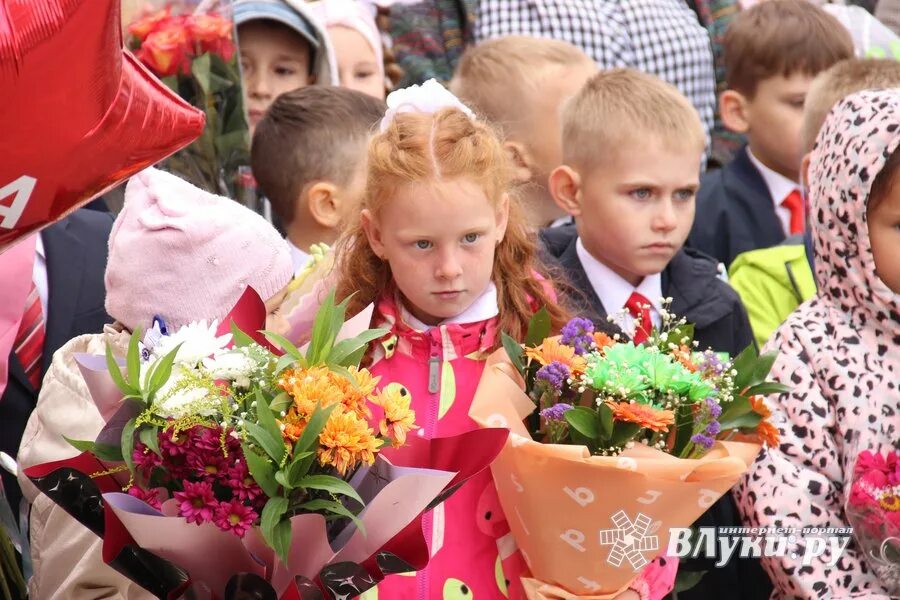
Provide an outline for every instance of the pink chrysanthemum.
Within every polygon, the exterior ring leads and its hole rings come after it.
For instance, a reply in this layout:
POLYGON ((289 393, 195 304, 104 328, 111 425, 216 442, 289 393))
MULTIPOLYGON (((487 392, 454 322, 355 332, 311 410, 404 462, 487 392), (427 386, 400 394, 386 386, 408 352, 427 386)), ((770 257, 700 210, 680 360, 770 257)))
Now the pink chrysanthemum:
POLYGON ((195 477, 203 479, 212 482, 227 479, 229 470, 228 462, 220 449, 210 450, 192 449, 187 453, 187 463, 195 477))
POLYGON ((159 492, 161 488, 156 488, 148 490, 143 489, 136 486, 131 486, 128 491, 128 494, 139 499, 155 509, 160 510, 161 506, 160 496, 159 492))
POLYGON ((233 499, 229 501, 220 502, 215 513, 215 522, 218 527, 224 531, 229 531, 242 538, 251 527, 259 515, 253 509, 245 505, 239 499, 233 499))
POLYGON ((246 461, 242 458, 236 460, 229 471, 228 476, 227 484, 231 489, 233 494, 242 501, 253 501, 264 493, 250 473, 246 461))
POLYGON ((159 436, 160 444, 160 449, 164 456, 184 456, 190 447, 188 434, 183 431, 173 435, 173 430, 169 429, 161 432, 159 436))
POLYGON ((145 474, 149 474, 153 468, 161 464, 162 460, 159 455, 158 455, 142 443, 136 443, 132 455, 132 459, 136 467, 140 468, 145 474))
POLYGON ((179 515, 186 518, 188 522, 200 524, 212 520, 217 504, 211 484, 207 482, 194 483, 189 481, 184 481, 184 492, 175 492, 174 497, 179 504, 179 515))

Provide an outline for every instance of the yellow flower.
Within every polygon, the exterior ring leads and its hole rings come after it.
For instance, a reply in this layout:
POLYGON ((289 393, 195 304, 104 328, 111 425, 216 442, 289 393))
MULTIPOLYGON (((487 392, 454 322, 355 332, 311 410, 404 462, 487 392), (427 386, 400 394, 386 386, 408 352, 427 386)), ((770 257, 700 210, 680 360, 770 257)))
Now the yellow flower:
POLYGON ((373 404, 382 407, 384 415, 379 425, 381 435, 392 439, 392 444, 395 448, 405 444, 408 431, 419 428, 415 424, 415 411, 410 409, 411 396, 404 386, 392 384, 387 386, 372 400, 373 404))
POLYGON ((557 362, 562 364, 569 368, 570 372, 575 373, 582 373, 586 366, 585 360, 581 356, 577 356, 573 347, 562 345, 559 341, 559 337, 545 339, 541 345, 535 348, 527 348, 526 353, 527 357, 534 360, 545 366, 553 362, 557 362))
POLYGON ((675 421, 674 412, 669 410, 657 409, 649 405, 639 403, 621 402, 613 402, 607 401, 606 405, 613 410, 613 419, 617 421, 639 424, 642 427, 658 432, 666 431, 675 421))
POLYGON ((326 367, 320 366, 307 369, 291 369, 284 371, 278 381, 279 386, 293 398, 296 411, 299 417, 308 418, 319 404, 323 408, 334 404, 341 403, 344 397, 344 391, 340 384, 336 382, 337 375, 333 373, 326 367))
POLYGON ((356 413, 347 411, 335 411, 331 415, 319 437, 319 451, 318 456, 320 464, 326 466, 331 465, 343 476, 358 465, 363 463, 371 465, 380 446, 379 441, 375 438, 373 430, 356 413))

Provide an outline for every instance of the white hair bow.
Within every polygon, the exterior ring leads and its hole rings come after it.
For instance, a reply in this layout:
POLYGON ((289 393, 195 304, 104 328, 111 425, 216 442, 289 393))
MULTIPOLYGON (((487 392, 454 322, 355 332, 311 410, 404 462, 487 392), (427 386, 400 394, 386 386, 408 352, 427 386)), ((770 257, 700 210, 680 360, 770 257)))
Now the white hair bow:
POLYGON ((433 114, 444 108, 457 108, 474 120, 475 116, 474 112, 435 79, 431 79, 420 85, 415 85, 391 92, 386 99, 388 108, 380 124, 380 129, 383 133, 389 126, 397 114, 408 112, 417 112, 427 114, 433 114))

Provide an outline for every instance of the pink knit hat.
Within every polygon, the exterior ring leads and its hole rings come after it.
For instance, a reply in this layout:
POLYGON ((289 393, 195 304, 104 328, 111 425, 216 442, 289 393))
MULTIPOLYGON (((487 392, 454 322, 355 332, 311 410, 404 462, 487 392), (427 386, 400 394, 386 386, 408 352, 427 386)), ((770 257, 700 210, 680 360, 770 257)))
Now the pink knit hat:
POLYGON ((272 297, 289 282, 293 274, 289 247, 274 228, 259 215, 231 200, 208 193, 171 174, 150 168, 134 176, 127 184, 124 207, 115 222, 109 240, 109 254, 106 272, 106 309, 109 315, 131 330, 150 328, 154 316, 159 315, 171 332, 192 321, 220 319, 229 312, 248 285, 253 287, 263 300, 272 297))

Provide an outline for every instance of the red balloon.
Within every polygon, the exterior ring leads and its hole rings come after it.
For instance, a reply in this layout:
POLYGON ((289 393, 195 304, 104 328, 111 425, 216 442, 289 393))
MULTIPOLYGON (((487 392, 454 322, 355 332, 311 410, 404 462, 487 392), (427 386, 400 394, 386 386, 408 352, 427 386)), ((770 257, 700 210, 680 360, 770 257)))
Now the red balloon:
POLYGON ((135 174, 180 149, 200 135, 206 122, 203 114, 173 93, 123 49, 119 0, 0 0, 0 211, 0 254, 17 240, 54 222, 135 174))

